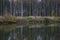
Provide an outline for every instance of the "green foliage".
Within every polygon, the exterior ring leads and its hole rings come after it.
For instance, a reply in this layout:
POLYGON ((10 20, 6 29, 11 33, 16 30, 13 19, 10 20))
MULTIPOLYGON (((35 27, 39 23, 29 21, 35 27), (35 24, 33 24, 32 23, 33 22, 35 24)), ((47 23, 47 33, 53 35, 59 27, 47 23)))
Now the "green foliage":
POLYGON ((28 21, 29 19, 29 21, 33 19, 31 18, 27 18, 28 21))
POLYGON ((4 20, 2 21, 7 22, 16 22, 17 20, 17 18, 16 17, 11 15, 12 14, 6 14, 2 17, 4 17, 4 20))
POLYGON ((56 17, 57 15, 56 11, 53 10, 51 14, 51 16, 52 16, 56 17))
POLYGON ((21 20, 29 21, 34 19, 31 18, 24 18, 22 19, 21 20))
POLYGON ((43 20, 43 24, 48 25, 50 23, 49 19, 46 18, 43 20))
POLYGON ((3 19, 0 19, 0 22, 3 22, 3 19))
POLYGON ((60 18, 56 18, 54 19, 60 21, 60 18))

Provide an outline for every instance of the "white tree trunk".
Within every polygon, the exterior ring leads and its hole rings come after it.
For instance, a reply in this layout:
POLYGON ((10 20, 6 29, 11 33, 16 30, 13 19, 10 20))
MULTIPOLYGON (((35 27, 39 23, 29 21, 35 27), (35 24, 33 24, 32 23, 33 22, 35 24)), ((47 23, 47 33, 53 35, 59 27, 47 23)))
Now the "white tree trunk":
POLYGON ((21 0, 21 16, 23 16, 23 0, 21 0))

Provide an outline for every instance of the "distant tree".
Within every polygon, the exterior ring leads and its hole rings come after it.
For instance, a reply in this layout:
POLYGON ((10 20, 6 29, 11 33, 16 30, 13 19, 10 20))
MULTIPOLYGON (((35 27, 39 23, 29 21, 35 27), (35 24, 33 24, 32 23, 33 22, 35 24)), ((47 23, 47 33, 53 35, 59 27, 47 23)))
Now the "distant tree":
POLYGON ((2 16, 5 10, 5 8, 8 8, 9 6, 9 1, 7 0, 0 0, 0 16, 2 13, 2 16))
MULTIPOLYGON (((17 0, 17 3, 21 4, 20 5, 21 12, 21 16, 23 16, 24 11, 23 10, 23 0, 17 0)), ((19 6, 19 5, 18 4, 18 6, 19 6)))
POLYGON ((53 10, 51 14, 51 16, 52 16, 56 17, 57 15, 56 11, 53 10))

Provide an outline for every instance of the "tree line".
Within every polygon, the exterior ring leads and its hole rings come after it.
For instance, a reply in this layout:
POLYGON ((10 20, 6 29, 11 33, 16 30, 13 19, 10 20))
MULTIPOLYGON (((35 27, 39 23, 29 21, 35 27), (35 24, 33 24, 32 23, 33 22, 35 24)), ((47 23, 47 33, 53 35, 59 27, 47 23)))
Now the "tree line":
POLYGON ((2 15, 6 13, 7 11, 7 13, 11 13, 13 16, 15 12, 15 15, 19 16, 20 15, 21 16, 21 13, 24 13, 22 15, 27 16, 54 16, 53 14, 57 14, 55 16, 59 16, 60 16, 60 11, 59 13, 60 9, 60 2, 57 0, 41 0, 39 3, 38 0, 22 0, 22 2, 21 4, 21 0, 18 0, 14 2, 15 1, 11 1, 11 2, 8 0, 0 0, 0 15, 2 15), (23 8, 22 9, 22 7, 23 7, 23 8), (11 10, 10 11, 10 9, 11 9, 11 10), (21 12, 21 11, 22 11, 22 12, 21 12))

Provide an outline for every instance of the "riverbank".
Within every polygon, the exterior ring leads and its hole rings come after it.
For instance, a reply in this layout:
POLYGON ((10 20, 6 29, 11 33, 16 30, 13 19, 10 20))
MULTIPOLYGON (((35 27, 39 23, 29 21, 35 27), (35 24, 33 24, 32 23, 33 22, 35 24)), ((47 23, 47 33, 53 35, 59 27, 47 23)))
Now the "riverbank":
POLYGON ((60 23, 60 17, 55 17, 43 16, 45 17, 37 16, 26 16, 24 17, 18 16, 6 15, 4 16, 0 16, 0 24, 45 24, 46 25, 56 23, 60 23))
MULTIPOLYGON (((56 18, 60 18, 60 17, 48 16, 22 16, 24 17, 18 16, 14 16, 18 19, 29 18, 35 19, 38 18, 36 19, 43 18, 47 18, 51 19, 56 18)), ((0 20, 2 18, 4 18, 4 16, 0 16, 0 20)))

